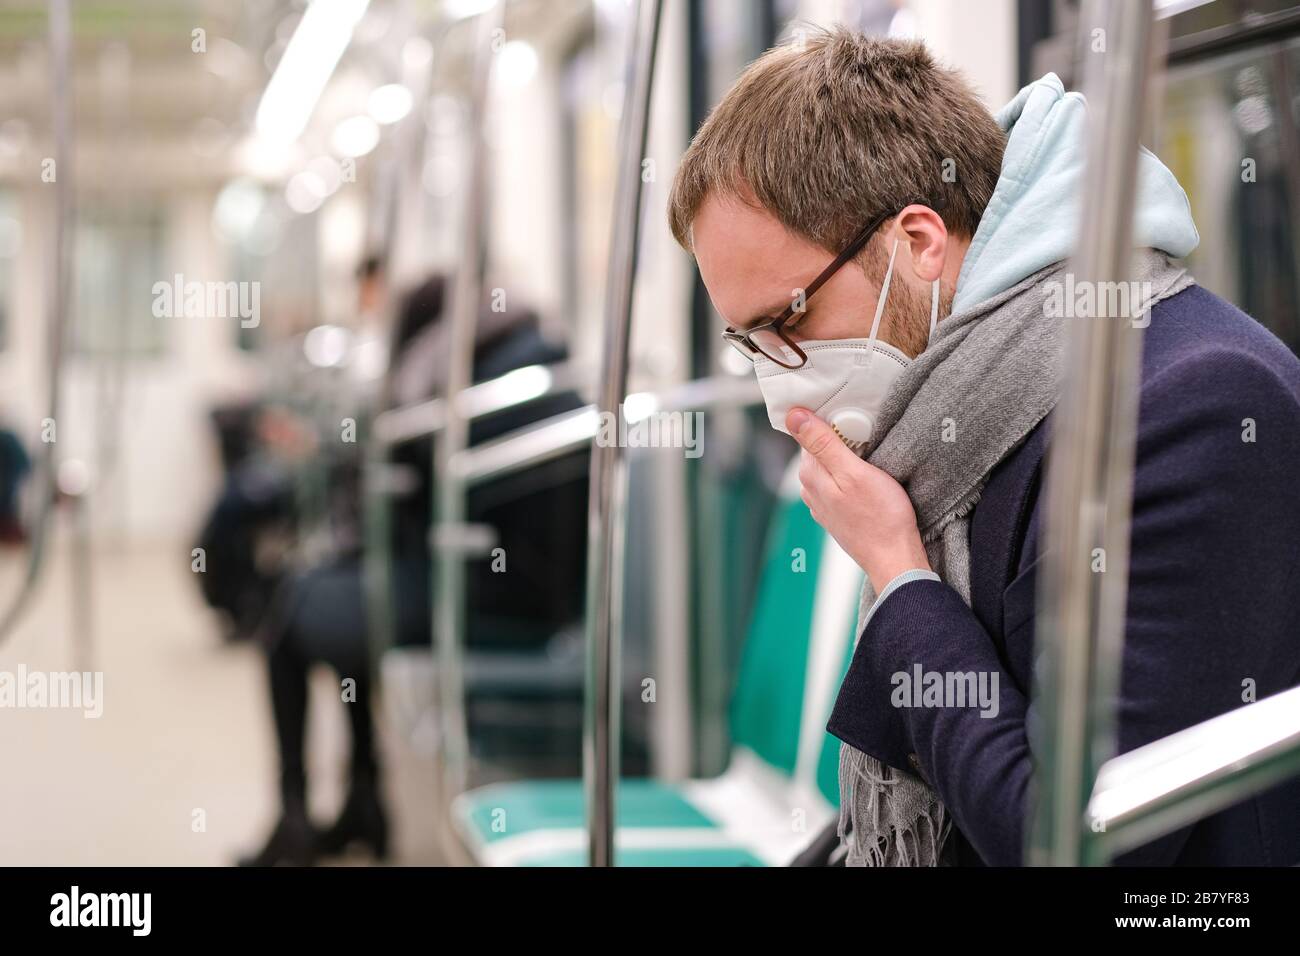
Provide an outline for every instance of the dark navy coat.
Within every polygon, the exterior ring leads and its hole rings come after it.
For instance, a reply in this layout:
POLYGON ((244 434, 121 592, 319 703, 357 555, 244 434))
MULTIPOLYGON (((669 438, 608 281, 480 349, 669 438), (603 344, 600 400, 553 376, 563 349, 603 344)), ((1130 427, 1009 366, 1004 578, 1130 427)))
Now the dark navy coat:
MULTIPOLYGON (((1300 360, 1251 317, 1205 290, 1194 286, 1155 306, 1145 334, 1131 533, 1131 564, 1118 718, 1118 750, 1122 753, 1248 703, 1300 683, 1300 360)), ((902 585, 878 607, 860 640, 827 727, 831 734, 890 765, 919 774, 935 788, 954 819, 961 863, 1022 864, 1034 754, 1026 727, 1036 720, 1031 694, 1044 458, 1051 417, 995 468, 971 518, 971 607, 949 585, 924 579, 902 585), (1000 705, 996 717, 981 717, 979 707, 895 707, 891 675, 912 672, 917 663, 927 672, 998 672, 1000 705)), ((1295 779, 1120 857, 1116 862, 1154 865, 1292 865, 1300 863, 1300 779, 1295 779)))

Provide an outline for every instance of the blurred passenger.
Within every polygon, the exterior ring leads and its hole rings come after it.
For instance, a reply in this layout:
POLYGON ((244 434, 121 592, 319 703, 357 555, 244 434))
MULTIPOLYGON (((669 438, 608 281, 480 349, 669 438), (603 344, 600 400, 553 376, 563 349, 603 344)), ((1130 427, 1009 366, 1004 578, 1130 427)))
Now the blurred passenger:
MULTIPOLYGON (((280 591, 266 631, 272 710, 280 759, 281 816, 263 848, 241 865, 311 864, 318 856, 340 853, 356 845, 382 860, 388 853, 389 826, 381 795, 372 706, 375 686, 367 638, 368 621, 360 547, 360 503, 355 493, 345 519, 358 529, 340 538, 349 543, 326 561, 293 576, 280 591), (328 664, 339 676, 350 726, 352 747, 348 793, 339 817, 323 833, 316 830, 307 813, 307 782, 304 757, 309 669, 316 663, 328 664)), ((394 499, 391 568, 394 640, 400 645, 431 645, 431 566, 427 544, 431 518, 431 450, 427 441, 415 441, 394 449, 391 460, 414 476, 406 492, 394 499)), ((383 404, 392 408, 439 395, 445 384, 448 325, 444 320, 446 294, 444 278, 435 275, 404 299, 390 350, 392 361, 383 389, 383 404)), ((493 378, 520 366, 558 362, 565 354, 540 336, 535 313, 517 309, 503 312, 484 310, 478 323, 474 359, 474 380, 493 378)), ((523 415, 503 414, 471 429, 472 443, 555 412, 555 406, 541 401, 523 415)), ((510 583, 517 589, 507 600, 528 608, 528 588, 515 577, 510 583)))
POLYGON ((21 544, 27 540, 19 511, 19 493, 22 485, 31 470, 31 462, 22 443, 15 433, 5 428, 0 428, 0 545, 11 544, 21 544))
POLYGON ((294 428, 293 420, 275 410, 255 403, 215 408, 211 416, 218 437, 224 476, 221 489, 197 541, 205 560, 205 573, 196 576, 206 602, 223 616, 228 641, 252 637, 261 623, 279 580, 279 569, 267 559, 265 543, 288 519, 292 502, 292 475, 287 457, 277 453, 286 443, 286 432, 294 428))
MULTIPOLYGON (((222 615, 227 640, 239 640, 256 635, 282 577, 280 559, 291 543, 288 525, 294 509, 294 467, 317 449, 311 422, 291 409, 274 403, 255 402, 218 407, 211 415, 217 434, 224 477, 221 489, 197 541, 206 558, 206 572, 198 577, 205 601, 222 615)), ((357 342, 367 342, 380 337, 387 297, 386 274, 381 257, 368 255, 357 269, 358 303, 357 342)), ((357 463, 353 460, 330 476, 333 484, 355 489, 357 463)))

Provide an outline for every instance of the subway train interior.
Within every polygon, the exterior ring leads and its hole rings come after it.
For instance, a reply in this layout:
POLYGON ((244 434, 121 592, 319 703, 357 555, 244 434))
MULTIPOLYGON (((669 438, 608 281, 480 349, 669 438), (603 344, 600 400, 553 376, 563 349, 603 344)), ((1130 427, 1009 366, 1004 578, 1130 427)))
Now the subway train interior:
MULTIPOLYGON (((741 203, 817 264, 780 276, 794 300, 842 247, 813 238, 779 198, 883 176, 894 128, 836 128, 838 83, 894 83, 897 136, 940 135, 922 115, 927 79, 901 75, 940 64, 942 83, 960 82, 940 118, 970 109, 1010 130, 1003 173, 1038 99, 1024 100, 1014 128, 1002 107, 1049 73, 1079 125, 1076 230, 1060 234, 1080 283, 1128 278, 1130 238, 1170 227, 1147 213, 1148 163, 1183 197, 1194 241, 1158 246, 1157 280, 1180 262, 1176 290, 1148 305, 1147 352, 1191 346, 1160 324, 1160 309, 1225 309, 1249 322, 1233 355, 1266 354, 1272 383, 1300 405, 1300 5, 1281 0, 0 0, 0 862, 8 867, 454 866, 677 868, 951 862, 1107 865, 1183 834, 1159 863, 1300 865, 1300 577, 1260 580, 1254 600, 1290 628, 1276 646, 1236 632, 1257 617, 1213 604, 1223 642, 1199 646, 1171 588, 1215 564, 1227 540, 1274 568, 1300 563, 1290 412, 1238 413, 1253 369, 1228 365, 1149 412, 1139 322, 1069 324, 1041 493, 1042 541, 1053 541, 1035 580, 1017 577, 994 610, 993 721, 920 717, 930 666, 972 638, 1004 474, 984 473, 944 528, 970 529, 937 565, 933 539, 913 534, 923 557, 878 578, 873 505, 842 519, 816 487, 857 450, 937 348, 947 363, 959 436, 993 434, 962 415, 999 413, 998 356, 1028 354, 1035 335, 1022 330, 971 358, 956 317, 979 274, 949 256, 922 280, 919 237, 939 232, 953 250, 977 188, 963 168, 893 209, 895 244, 861 258, 872 296, 856 370, 896 357, 896 386, 869 411, 823 417, 844 441, 828 451, 785 427, 790 395, 806 404, 834 349, 808 359, 775 322, 790 359, 798 352, 811 382, 740 326, 761 233, 738 225, 725 243, 715 194, 676 237, 685 193, 729 161, 741 203), (1221 415, 1276 466, 1220 498, 1200 497, 1220 468, 1182 476, 1157 506, 1146 498, 1188 450, 1196 463, 1239 460, 1195 441, 1221 415), (862 695, 907 614, 931 655, 906 657, 905 761, 862 695), (886 290, 922 315, 920 348, 881 350, 886 290), (1185 706, 1141 689, 1212 684, 1221 667, 1242 705, 1185 706), (1232 827, 1249 806, 1267 835, 1257 859, 1232 827), (820 142, 841 167, 789 169, 820 142), (903 821, 891 794, 916 793, 929 808, 903 821), (729 129, 764 143, 748 160, 725 142, 729 129), (812 121, 774 133, 804 94, 812 121)), ((1007 200, 996 157, 968 255, 1001 265, 1040 242, 1055 203, 1007 200), (1016 234, 983 236, 1005 208, 1016 234)), ((885 477, 922 516, 933 484, 886 438, 863 475, 885 477)))

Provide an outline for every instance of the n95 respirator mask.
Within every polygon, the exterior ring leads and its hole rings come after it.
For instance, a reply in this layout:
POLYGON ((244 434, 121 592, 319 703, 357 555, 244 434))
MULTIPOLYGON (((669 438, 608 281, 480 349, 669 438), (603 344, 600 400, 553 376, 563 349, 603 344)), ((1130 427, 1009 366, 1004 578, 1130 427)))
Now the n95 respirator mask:
MULTIPOLYGON (((898 245, 897 239, 893 246, 869 338, 799 342, 807 360, 803 366, 792 370, 760 355, 753 364, 772 428, 787 434, 786 417, 795 406, 805 408, 834 428, 849 447, 858 450, 871 439, 882 406, 895 381, 911 363, 911 359, 894 346, 878 340, 879 329, 889 291, 898 245)), ((937 324, 939 282, 933 282, 930 333, 931 337, 937 324)), ((792 350, 786 349, 791 361, 796 358, 792 350)))

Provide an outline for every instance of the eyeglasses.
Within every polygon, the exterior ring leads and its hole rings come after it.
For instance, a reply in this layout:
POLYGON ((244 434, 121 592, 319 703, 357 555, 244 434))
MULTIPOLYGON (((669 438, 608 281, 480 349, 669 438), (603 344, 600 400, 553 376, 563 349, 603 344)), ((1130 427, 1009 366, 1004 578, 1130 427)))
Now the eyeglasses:
MULTIPOLYGON (((797 315, 803 312, 809 299, 841 268, 861 251, 875 231, 887 220, 897 214, 892 212, 877 217, 858 233, 841 253, 804 289, 803 294, 778 317, 742 332, 729 328, 721 333, 724 339, 752 362, 761 356, 787 369, 798 369, 807 363, 807 356, 783 328, 797 315), (787 349, 796 355, 792 361, 787 349)), ((937 205, 919 200, 904 204, 900 209, 918 202, 936 210, 937 205)))

